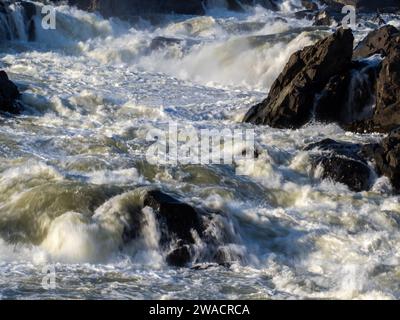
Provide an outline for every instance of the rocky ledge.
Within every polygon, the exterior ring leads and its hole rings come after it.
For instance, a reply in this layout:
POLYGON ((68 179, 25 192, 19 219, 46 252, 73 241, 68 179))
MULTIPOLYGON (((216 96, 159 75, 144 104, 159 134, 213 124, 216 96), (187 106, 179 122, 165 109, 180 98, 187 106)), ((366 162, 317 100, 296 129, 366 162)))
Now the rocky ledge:
POLYGON ((272 86, 267 99, 250 109, 243 122, 266 125, 278 128, 298 128, 313 120, 318 120, 324 122, 335 122, 350 131, 359 132, 380 132, 387 133, 400 126, 400 118, 397 111, 400 107, 400 33, 395 27, 388 25, 370 33, 364 40, 360 42, 353 52, 353 44, 354 38, 350 29, 339 29, 333 34, 315 44, 293 54, 282 72, 272 86))
POLYGON ((315 44, 293 54, 282 72, 272 86, 268 96, 265 100, 251 108, 245 116, 244 122, 286 129, 298 129, 313 120, 328 123, 336 123, 346 130, 358 133, 373 132, 383 133, 388 135, 380 144, 363 146, 327 140, 309 146, 305 149, 310 153, 312 165, 315 170, 322 168, 321 178, 328 178, 348 185, 351 190, 358 191, 369 190, 372 186, 371 179, 375 170, 377 176, 383 175, 389 178, 396 192, 400 192, 400 31, 393 26, 388 25, 372 32, 353 49, 353 36, 351 30, 340 28, 336 32, 315 44), (373 163, 375 167, 370 167, 367 163, 373 163))

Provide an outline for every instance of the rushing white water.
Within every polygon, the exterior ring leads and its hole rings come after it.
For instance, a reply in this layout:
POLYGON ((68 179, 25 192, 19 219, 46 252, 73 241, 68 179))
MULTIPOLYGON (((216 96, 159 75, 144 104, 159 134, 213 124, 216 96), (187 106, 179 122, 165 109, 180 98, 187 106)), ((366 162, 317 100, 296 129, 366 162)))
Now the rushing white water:
MULTIPOLYGON (((57 7, 57 30, 40 29, 40 16, 36 16, 36 41, 28 42, 25 36, 1 43, 0 65, 21 88, 26 111, 18 118, 2 117, 0 121, 0 298, 44 298, 54 296, 62 298, 268 298, 399 298, 400 220, 400 197, 391 195, 389 182, 378 178, 371 192, 354 193, 342 185, 320 180, 312 170, 303 147, 326 137, 355 142, 378 141, 380 136, 348 134, 334 125, 311 124, 295 132, 241 124, 241 119, 250 106, 264 98, 268 89, 293 52, 322 38, 330 30, 311 27, 311 21, 293 19, 292 10, 299 4, 295 1, 284 1, 281 12, 274 13, 258 7, 244 13, 232 13, 216 5, 205 17, 166 17, 166 22, 154 27, 143 21, 134 26, 116 19, 109 20, 65 6, 57 7), (177 269, 166 266, 164 253, 158 246, 160 234, 152 211, 146 207, 144 214, 146 222, 140 238, 124 247, 122 235, 131 205, 139 202, 145 190, 155 186, 176 194, 189 203, 225 213, 213 221, 207 232, 223 244, 222 250, 235 262, 230 267, 188 268, 177 269), (197 128, 255 129, 257 146, 261 153, 253 169, 240 162, 236 164, 247 175, 237 176, 232 166, 157 166, 148 164, 144 158, 148 145, 145 138, 151 130, 163 128, 170 120, 197 128), (55 263, 58 281, 56 291, 42 291, 42 267, 49 263, 55 263)), ((199 238, 196 243, 198 254, 206 256, 208 247, 199 238)), ((360 40, 370 29, 367 23, 355 33, 360 40)), ((398 25, 398 18, 392 15, 390 23, 398 25)))

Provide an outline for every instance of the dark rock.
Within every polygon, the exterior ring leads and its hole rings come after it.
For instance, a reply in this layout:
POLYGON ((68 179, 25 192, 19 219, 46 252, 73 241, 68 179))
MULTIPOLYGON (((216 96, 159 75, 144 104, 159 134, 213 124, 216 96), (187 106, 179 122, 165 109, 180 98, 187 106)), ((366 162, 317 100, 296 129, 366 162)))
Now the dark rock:
POLYGON ((153 190, 146 193, 141 206, 134 205, 129 208, 130 219, 125 228, 123 234, 123 240, 125 244, 142 236, 143 226, 147 223, 142 209, 146 207, 153 209, 160 233, 160 240, 159 244, 162 251, 166 252, 166 262, 171 265, 181 267, 189 263, 193 259, 191 247, 194 243, 193 232, 197 232, 200 237, 203 233, 204 229, 200 214, 193 207, 174 198, 158 190, 153 190))
POLYGON ((0 70, 0 111, 9 113, 16 114, 20 113, 21 106, 17 100, 19 98, 20 94, 17 87, 14 83, 10 81, 7 75, 4 71, 0 70))
POLYGON ((234 261, 239 261, 242 257, 226 248, 226 244, 235 243, 236 238, 232 232, 235 229, 230 227, 225 228, 221 221, 229 218, 222 212, 209 211, 203 208, 195 208, 188 204, 182 202, 158 190, 152 190, 145 193, 140 204, 134 203, 126 208, 129 218, 126 222, 123 234, 123 242, 126 244, 142 237, 144 228, 148 222, 148 218, 143 209, 150 208, 153 210, 160 238, 158 243, 159 247, 165 254, 166 262, 171 265, 181 267, 193 262, 215 262, 224 263, 234 261), (218 255, 217 253, 224 249, 225 256, 218 255), (199 238, 204 246, 197 246, 199 238), (224 257, 229 260, 224 261, 224 257))
POLYGON ((166 259, 167 263, 170 265, 178 267, 183 267, 188 264, 191 260, 192 256, 190 248, 188 245, 182 245, 168 253, 166 259))
POLYGON ((371 56, 375 54, 381 54, 386 56, 395 36, 399 34, 399 30, 393 26, 387 25, 377 30, 373 31, 367 35, 367 37, 360 42, 355 49, 353 55, 354 58, 366 58, 371 56))
POLYGON ((173 38, 168 38, 160 36, 155 38, 151 41, 150 48, 152 50, 157 50, 166 48, 172 46, 181 44, 183 41, 184 40, 173 38))
POLYGON ((250 109, 243 120, 248 123, 267 125, 278 128, 298 128, 305 124, 312 118, 314 102, 316 95, 322 91, 333 76, 343 73, 351 66, 351 62, 353 47, 353 36, 351 30, 339 29, 335 33, 311 46, 305 48, 293 54, 282 72, 272 86, 269 94, 266 100, 250 109))
POLYGON ((397 37, 396 41, 393 41, 392 46, 388 51, 388 55, 384 61, 377 82, 377 95, 375 113, 373 117, 373 121, 375 128, 379 128, 379 132, 390 132, 400 126, 400 37, 397 37))
POLYGON ((130 219, 122 235, 125 244, 142 236, 143 227, 147 222, 142 210, 147 207, 151 208, 154 212, 160 234, 160 239, 159 243, 160 247, 166 253, 166 262, 171 265, 176 266, 183 266, 192 261, 192 251, 191 247, 194 243, 193 232, 196 232, 201 237, 205 228, 200 215, 193 207, 174 198, 158 190, 154 190, 146 192, 141 206, 133 205, 129 209, 130 219))
POLYGON ((323 170, 321 178, 328 179, 347 185, 350 190, 358 192, 363 191, 368 191, 371 187, 371 180, 372 172, 367 163, 362 156, 362 147, 361 145, 335 141, 330 139, 326 139, 317 143, 312 144, 306 147, 305 150, 310 151, 314 151, 311 156, 312 165, 314 170, 319 166, 321 166, 323 170), (314 152, 318 150, 318 154, 314 152))
POLYGON ((162 226, 161 229, 161 242, 165 242, 173 238, 184 240, 184 243, 195 243, 192 234, 192 230, 195 230, 200 236, 202 233, 201 222, 198 214, 193 207, 157 190, 146 193, 144 200, 144 207, 151 207, 156 213, 157 220, 161 221, 162 226))
POLYGON ((374 159, 374 161, 379 174, 381 174, 389 178, 396 192, 400 192, 400 130, 396 129, 391 132, 388 137, 384 139, 380 144, 373 144, 365 146, 363 150, 364 154, 374 159))
POLYGON ((375 100, 374 92, 376 91, 376 82, 381 67, 380 60, 377 59, 374 63, 362 61, 352 63, 352 67, 341 74, 333 76, 325 87, 322 92, 316 100, 315 105, 315 119, 324 122, 335 122, 344 127, 354 122, 369 119, 373 116, 373 107, 375 100))
POLYGON ((340 75, 335 75, 330 79, 320 95, 316 100, 315 105, 315 118, 317 121, 331 123, 329 122, 343 123, 344 114, 346 113, 345 108, 346 103, 347 105, 348 93, 349 87, 351 79, 351 72, 347 71, 340 75))

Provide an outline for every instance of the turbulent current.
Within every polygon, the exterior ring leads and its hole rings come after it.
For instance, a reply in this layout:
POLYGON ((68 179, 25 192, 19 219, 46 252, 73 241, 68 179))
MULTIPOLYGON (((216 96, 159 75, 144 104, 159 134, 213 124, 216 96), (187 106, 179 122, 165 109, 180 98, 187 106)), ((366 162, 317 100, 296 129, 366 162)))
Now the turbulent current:
MULTIPOLYGON (((347 133, 335 125, 310 124, 296 131, 280 130, 241 123, 243 116, 252 105, 261 101, 293 52, 315 42, 331 32, 328 27, 313 27, 311 21, 295 19, 292 9, 297 1, 285 1, 280 12, 274 12, 257 7, 242 13, 234 13, 217 6, 208 10, 206 17, 162 16, 163 22, 154 25, 143 19, 129 23, 64 6, 58 6, 56 30, 45 30, 40 27, 41 16, 36 16, 36 40, 30 41, 18 6, 13 8, 17 27, 15 39, 0 42, 0 66, 20 88, 25 109, 21 117, 0 117, 0 298, 9 298, 236 299, 338 298, 343 299, 400 298, 400 197, 392 195, 390 183, 382 178, 376 180, 371 192, 354 193, 343 185, 318 178, 318 172, 313 172, 304 146, 325 138, 356 142, 372 142, 380 140, 380 135, 359 135, 347 133), (158 245, 159 232, 151 212, 145 212, 148 222, 141 238, 125 246, 121 245, 124 207, 140 200, 142 192, 150 188, 161 189, 193 205, 224 212, 225 216, 210 226, 217 237, 221 229, 229 230, 229 239, 224 239, 224 246, 242 258, 227 265, 210 264, 206 260, 185 268, 169 267, 158 245), (151 165, 144 156, 150 145, 146 137, 151 130, 162 128, 170 122, 199 129, 255 129, 258 156, 254 167, 241 167, 246 175, 237 175, 233 165, 151 165), (56 290, 42 289, 43 268, 52 264, 56 271, 56 290)), ((363 20, 355 32, 356 40, 363 38, 376 25, 363 20)), ((395 16, 384 16, 392 25, 399 26, 400 20, 395 16)))

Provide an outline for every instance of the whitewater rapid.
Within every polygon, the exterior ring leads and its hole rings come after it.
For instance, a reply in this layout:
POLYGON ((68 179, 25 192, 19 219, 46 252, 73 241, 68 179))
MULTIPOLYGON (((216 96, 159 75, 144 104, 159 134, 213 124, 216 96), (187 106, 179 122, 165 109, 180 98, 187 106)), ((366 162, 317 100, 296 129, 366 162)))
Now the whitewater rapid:
MULTIPOLYGON (((400 198, 391 194, 391 184, 383 178, 376 180, 371 192, 353 193, 346 186, 318 179, 318 172, 313 172, 306 152, 302 151, 307 144, 326 138, 365 143, 379 141, 380 135, 358 135, 346 133, 337 126, 314 123, 295 131, 256 127, 241 123, 242 117, 251 106, 265 98, 269 87, 281 71, 291 54, 330 33, 330 28, 314 28, 311 21, 294 19, 293 11, 296 1, 285 1, 280 12, 274 13, 258 7, 244 13, 233 13, 217 6, 204 17, 167 16, 162 24, 154 25, 142 20, 133 25, 114 19, 107 20, 98 15, 63 6, 57 7, 57 30, 36 29, 37 40, 29 43, 23 30, 18 38, 0 43, 0 65, 19 86, 26 109, 20 117, 0 117, 0 298, 120 298, 127 299, 156 298, 230 299, 333 298, 353 299, 374 298, 400 298, 400 198), (226 244, 226 252, 240 259, 231 265, 176 269, 166 265, 164 254, 158 246, 159 233, 152 211, 145 208, 146 228, 143 237, 127 246, 122 246, 121 239, 128 206, 138 203, 146 190, 155 187, 180 196, 182 200, 197 206, 224 212, 210 230, 226 244), (149 145, 145 138, 151 130, 163 128, 171 121, 198 129, 255 129, 256 145, 261 153, 253 168, 237 163, 244 175, 236 175, 233 167, 226 165, 194 165, 158 166, 149 164, 144 156, 149 145), (57 272, 57 289, 48 291, 41 289, 42 267, 53 263, 57 272)), ((374 26, 364 20, 355 34, 359 41, 374 26)), ((399 26, 399 17, 387 16, 391 24, 399 26)), ((199 241, 197 250, 206 250, 199 241)), ((40 16, 36 16, 36 25, 40 27, 40 16)))

